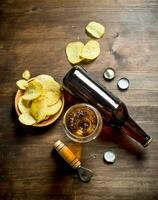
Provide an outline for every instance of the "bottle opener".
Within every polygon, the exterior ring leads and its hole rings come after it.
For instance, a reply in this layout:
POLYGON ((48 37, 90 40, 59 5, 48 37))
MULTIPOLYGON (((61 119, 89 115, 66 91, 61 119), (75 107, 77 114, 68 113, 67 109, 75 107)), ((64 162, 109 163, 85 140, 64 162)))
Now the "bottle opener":
POLYGON ((58 153, 72 168, 76 170, 78 175, 81 180, 81 181, 85 182, 89 182, 90 181, 92 176, 93 176, 93 172, 90 170, 86 168, 81 166, 81 162, 79 160, 66 145, 59 140, 54 144, 54 148, 58 153))

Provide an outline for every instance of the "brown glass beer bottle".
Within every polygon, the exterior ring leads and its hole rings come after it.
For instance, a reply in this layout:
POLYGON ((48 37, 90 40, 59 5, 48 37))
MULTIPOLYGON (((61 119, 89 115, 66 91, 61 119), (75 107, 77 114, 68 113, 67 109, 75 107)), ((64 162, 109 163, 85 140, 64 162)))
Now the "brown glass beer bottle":
POLYGON ((91 104, 98 108, 99 111, 101 112, 102 116, 107 123, 112 126, 119 128, 125 133, 134 139, 145 147, 152 141, 152 138, 143 131, 129 115, 127 109, 125 105, 120 99, 116 97, 109 91, 104 87, 101 85, 91 77, 88 74, 85 69, 79 66, 75 66, 66 74, 63 80, 63 85, 66 90, 77 97, 78 97, 91 104))

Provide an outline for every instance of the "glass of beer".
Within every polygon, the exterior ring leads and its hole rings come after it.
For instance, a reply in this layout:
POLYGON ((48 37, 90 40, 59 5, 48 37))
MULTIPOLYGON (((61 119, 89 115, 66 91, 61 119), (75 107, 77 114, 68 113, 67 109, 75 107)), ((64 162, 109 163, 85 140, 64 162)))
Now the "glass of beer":
POLYGON ((76 104, 68 109, 65 114, 63 120, 63 122, 66 134, 70 139, 76 142, 83 143, 91 141, 95 139, 99 134, 102 128, 102 124, 103 124, 101 115, 99 111, 94 107, 89 104, 83 103, 79 103, 81 104, 76 104))

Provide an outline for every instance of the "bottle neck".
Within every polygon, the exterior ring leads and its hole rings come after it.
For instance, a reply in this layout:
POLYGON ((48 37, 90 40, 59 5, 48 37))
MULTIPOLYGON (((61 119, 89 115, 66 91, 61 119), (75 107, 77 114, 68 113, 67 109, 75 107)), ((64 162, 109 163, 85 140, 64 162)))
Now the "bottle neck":
POLYGON ((149 145, 148 144, 152 141, 152 138, 145 133, 138 125, 130 116, 124 123, 121 127, 121 130, 128 135, 137 141, 145 147, 149 145))

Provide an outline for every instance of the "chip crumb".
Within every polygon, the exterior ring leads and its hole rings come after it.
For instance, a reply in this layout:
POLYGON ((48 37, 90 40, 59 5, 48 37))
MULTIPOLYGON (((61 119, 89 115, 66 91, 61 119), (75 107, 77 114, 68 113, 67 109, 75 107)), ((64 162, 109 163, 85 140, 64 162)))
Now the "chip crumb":
POLYGON ((24 80, 29 80, 31 75, 29 70, 25 70, 22 74, 22 78, 26 79, 24 80))

